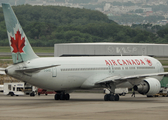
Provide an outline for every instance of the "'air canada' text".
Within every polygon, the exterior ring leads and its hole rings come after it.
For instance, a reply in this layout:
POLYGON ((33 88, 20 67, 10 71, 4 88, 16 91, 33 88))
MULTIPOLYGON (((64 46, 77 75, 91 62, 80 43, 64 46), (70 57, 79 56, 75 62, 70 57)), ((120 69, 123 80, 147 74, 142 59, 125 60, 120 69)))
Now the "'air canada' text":
POLYGON ((152 64, 151 60, 145 58, 145 60, 139 59, 122 59, 112 60, 114 59, 110 60, 105 60, 106 65, 115 65, 113 66, 118 65, 122 65, 120 66, 125 65, 144 65, 149 64, 147 65, 152 66, 152 64))

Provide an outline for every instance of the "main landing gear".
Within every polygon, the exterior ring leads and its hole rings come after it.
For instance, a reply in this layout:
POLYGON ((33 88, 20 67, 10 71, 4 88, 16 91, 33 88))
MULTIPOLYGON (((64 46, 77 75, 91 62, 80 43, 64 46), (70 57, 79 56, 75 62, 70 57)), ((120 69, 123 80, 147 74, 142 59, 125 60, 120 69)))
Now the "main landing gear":
POLYGON ((69 100, 70 98, 70 96, 67 92, 65 95, 65 92, 57 92, 57 95, 56 93, 54 97, 56 101, 57 100, 69 100))
POLYGON ((119 101, 119 95, 117 94, 113 95, 115 94, 106 94, 104 97, 104 101, 119 101))
POLYGON ((110 91, 110 94, 106 94, 104 97, 104 101, 119 101, 119 95, 117 94, 115 94, 115 89, 116 87, 114 83, 110 83, 112 84, 105 84, 107 89, 110 91))

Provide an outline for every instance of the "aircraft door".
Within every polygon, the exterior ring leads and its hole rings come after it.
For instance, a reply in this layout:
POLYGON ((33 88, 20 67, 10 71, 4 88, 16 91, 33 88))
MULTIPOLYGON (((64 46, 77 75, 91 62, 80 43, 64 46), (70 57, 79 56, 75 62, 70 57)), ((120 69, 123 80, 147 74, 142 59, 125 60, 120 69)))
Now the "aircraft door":
POLYGON ((111 73, 114 73, 114 67, 115 66, 111 65, 111 73))
POLYGON ((52 77, 56 77, 57 75, 57 69, 58 68, 54 67, 52 69, 52 77))
POLYGON ((109 71, 109 73, 114 73, 114 70, 113 65, 109 65, 108 67, 109 71))

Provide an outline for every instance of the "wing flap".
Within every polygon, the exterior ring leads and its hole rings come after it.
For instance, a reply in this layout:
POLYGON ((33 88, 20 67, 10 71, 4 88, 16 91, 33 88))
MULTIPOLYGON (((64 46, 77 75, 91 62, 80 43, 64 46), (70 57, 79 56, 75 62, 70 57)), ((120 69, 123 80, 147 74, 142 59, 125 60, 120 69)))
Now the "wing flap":
POLYGON ((109 77, 108 77, 100 81, 96 82, 96 84, 106 83, 111 82, 115 82, 113 81, 118 80, 122 78, 118 76, 111 76, 109 77))
POLYGON ((33 68, 26 68, 15 70, 17 72, 31 72, 29 73, 34 72, 41 70, 53 67, 61 66, 59 65, 49 65, 51 66, 46 66, 33 68))
POLYGON ((162 73, 158 73, 144 74, 138 75, 126 76, 122 77, 118 76, 111 76, 97 82, 95 83, 98 84, 107 83, 114 82, 118 83, 125 82, 131 79, 137 79, 153 76, 159 76, 168 75, 168 72, 160 72, 162 73))
POLYGON ((5 71, 5 68, 0 68, 0 71, 5 71))

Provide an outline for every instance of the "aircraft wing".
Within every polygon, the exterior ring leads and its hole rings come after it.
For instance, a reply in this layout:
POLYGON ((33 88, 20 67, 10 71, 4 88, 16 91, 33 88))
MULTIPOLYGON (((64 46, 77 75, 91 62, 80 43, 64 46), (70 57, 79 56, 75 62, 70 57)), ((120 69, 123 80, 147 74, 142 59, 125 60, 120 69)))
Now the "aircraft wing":
POLYGON ((95 83, 97 84, 110 83, 110 82, 119 83, 125 82, 132 79, 137 79, 153 76, 159 76, 168 75, 168 72, 162 72, 160 73, 143 74, 138 75, 126 76, 122 76, 124 77, 118 76, 114 76, 108 77, 104 79, 97 82, 95 83))
POLYGON ((52 65, 48 66, 39 67, 31 68, 25 68, 16 70, 14 71, 21 72, 27 72, 31 73, 34 72, 45 69, 53 67, 59 66, 61 65, 52 65))

